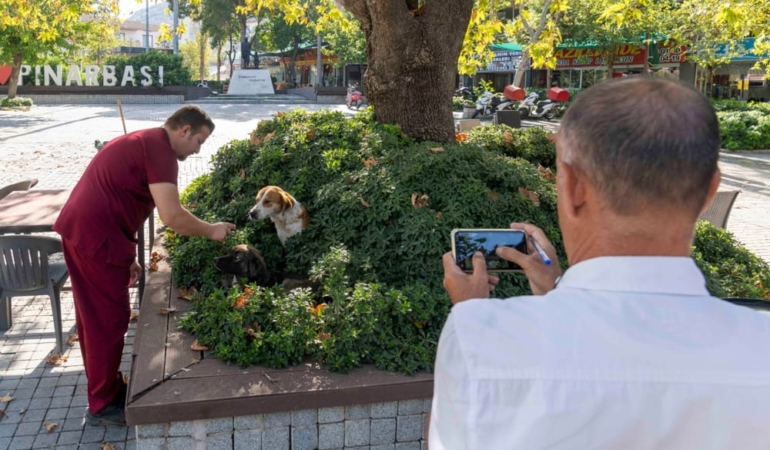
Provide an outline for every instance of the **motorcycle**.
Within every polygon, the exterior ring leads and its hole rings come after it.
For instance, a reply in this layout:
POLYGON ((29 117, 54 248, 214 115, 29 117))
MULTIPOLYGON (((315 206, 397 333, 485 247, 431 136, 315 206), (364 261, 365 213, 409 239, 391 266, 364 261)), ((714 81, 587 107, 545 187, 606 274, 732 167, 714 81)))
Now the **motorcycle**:
POLYGON ((519 106, 518 109, 522 120, 528 117, 537 118, 544 118, 547 120, 551 120, 555 118, 557 113, 561 107, 560 103, 549 99, 539 101, 539 96, 537 92, 531 92, 519 106))
POLYGON ((361 106, 365 104, 364 96, 361 92, 357 90, 357 85, 352 84, 347 88, 346 103, 348 108, 351 109, 354 107, 359 110, 361 106))
POLYGON ((471 88, 467 87, 463 87, 458 89, 457 89, 454 94, 455 97, 461 97, 465 100, 477 101, 476 95, 471 88))
POLYGON ((484 116, 489 115, 493 115, 496 111, 512 108, 514 104, 513 101, 506 98, 502 98, 498 95, 485 90, 483 94, 477 99, 477 103, 476 110, 471 118, 475 118, 480 115, 484 116))

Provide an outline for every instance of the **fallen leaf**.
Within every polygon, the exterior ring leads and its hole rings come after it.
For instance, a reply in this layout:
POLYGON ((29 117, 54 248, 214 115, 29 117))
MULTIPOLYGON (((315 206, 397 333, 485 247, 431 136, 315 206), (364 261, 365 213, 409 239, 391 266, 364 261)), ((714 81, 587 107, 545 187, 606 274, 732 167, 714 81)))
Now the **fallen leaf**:
POLYGON ((166 307, 160 308, 160 314, 165 314, 167 315, 173 313, 177 311, 177 309, 172 307, 170 308, 164 308, 166 307))
POLYGON ((424 194, 423 195, 419 195, 416 193, 412 193, 411 197, 411 201, 414 208, 417 209, 423 207, 428 206, 428 199, 429 199, 428 195, 424 194))
POLYGON ((364 164, 366 168, 370 168, 371 166, 375 166, 378 164, 378 160, 376 158, 372 157, 371 157, 364 161, 364 164))
POLYGON ((252 131, 249 135, 249 141, 251 145, 256 146, 261 144, 262 143, 262 139, 257 135, 256 131, 252 131))
POLYGON ((139 316, 139 311, 137 310, 131 310, 130 319, 130 321, 134 321, 138 320, 139 316))
POLYGON ((124 383, 127 384, 129 384, 130 376, 127 374, 122 374, 122 378, 124 383))
POLYGON ((436 147, 434 148, 429 148, 429 150, 430 152, 435 154, 436 153, 440 153, 445 151, 443 147, 436 147))
POLYGON ((47 362, 55 366, 60 366, 65 362, 67 361, 67 357, 64 357, 60 355, 61 354, 55 352, 45 358, 47 362))
POLYGON ((178 298, 184 299, 189 301, 193 295, 195 295, 198 293, 196 288, 195 287, 191 287, 187 288, 183 287, 178 289, 178 295, 177 293, 178 298))
POLYGON ((68 346, 74 346, 74 343, 78 341, 79 339, 78 335, 76 332, 70 334, 66 342, 68 346))
POLYGON ((10 394, 6 394, 4 397, 0 398, 0 403, 10 403, 13 399, 13 398, 10 394))
POLYGON ((276 117, 281 117, 285 114, 283 112, 279 111, 276 113, 276 117))
POLYGON ((248 303, 248 297, 245 295, 240 295, 236 300, 234 304, 234 308, 239 309, 241 309, 245 307, 248 303))
POLYGON ((151 262, 158 262, 164 259, 165 257, 161 254, 157 252, 152 252, 151 259, 150 257, 151 262))
POLYGON ((306 138, 307 140, 311 140, 313 138, 314 134, 314 130, 310 129, 306 134, 306 138))
POLYGON ((246 174, 245 169, 241 169, 240 173, 240 177, 243 179, 247 178, 246 177, 246 174))
POLYGON ((309 311, 318 316, 322 313, 323 309, 327 308, 327 303, 321 303, 314 307, 313 306, 309 307, 309 311))
POLYGON ((519 187, 519 193, 521 194, 532 201, 534 205, 539 207, 540 205, 539 194, 536 192, 528 190, 522 187, 519 187))
POLYGON ((495 191, 491 191, 489 194, 489 198, 494 202, 497 202, 499 199, 499 193, 495 191))
POLYGON ((246 334, 250 336, 255 338, 259 337, 259 332, 258 332, 253 329, 249 327, 248 326, 245 330, 246 334))
POLYGON ((513 139, 513 136, 511 132, 509 131, 505 131, 504 136, 506 143, 511 143, 513 139))
POLYGON ((279 379, 271 377, 265 372, 263 370, 262 374, 271 382, 275 382, 279 380, 279 379))
POLYGON ((275 137, 276 133, 274 132, 272 132, 268 134, 263 138, 263 143, 267 143, 269 141, 274 137, 275 137))
POLYGON ((550 168, 546 168, 539 164, 538 169, 539 173, 547 180, 551 181, 555 181, 556 179, 556 175, 552 172, 550 168))
POLYGON ((359 200, 362 205, 367 208, 369 208, 371 205, 367 202, 361 197, 359 197, 359 200))
POLYGON ((442 212, 438 211, 440 212, 437 212, 435 216, 437 220, 442 218, 442 212))
POLYGON ((48 423, 44 423, 45 428, 47 429, 48 433, 52 433, 56 427, 58 427, 59 424, 56 422, 52 422, 48 423))
POLYGON ((19 412, 20 415, 24 415, 26 411, 26 409, 21 409, 19 412))
POLYGON ((322 342, 330 338, 332 336, 328 333, 319 333, 318 338, 318 340, 322 342))
POLYGON ((117 450, 113 443, 105 442, 103 442, 100 450, 117 450))
POLYGON ((157 271, 158 269, 158 267, 157 262, 151 262, 148 266, 148 270, 151 271, 157 271))
POLYGON ((468 138, 468 134, 466 133, 456 133, 456 141, 461 142, 463 142, 467 140, 468 138))
POLYGON ((192 343, 191 348, 194 351, 205 351, 209 350, 209 347, 204 345, 200 344, 197 339, 192 343))

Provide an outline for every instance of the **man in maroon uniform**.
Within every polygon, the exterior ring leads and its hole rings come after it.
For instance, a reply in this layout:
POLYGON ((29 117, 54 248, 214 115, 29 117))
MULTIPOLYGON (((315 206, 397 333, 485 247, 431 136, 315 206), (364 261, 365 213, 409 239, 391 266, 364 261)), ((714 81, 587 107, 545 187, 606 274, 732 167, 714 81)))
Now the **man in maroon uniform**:
POLYGON ((92 425, 125 425, 124 407, 126 390, 119 367, 130 316, 129 287, 140 277, 141 268, 136 260, 137 232, 155 206, 161 219, 170 228, 183 235, 203 236, 221 241, 236 228, 233 224, 224 222, 211 224, 197 218, 181 206, 177 184, 178 162, 199 151, 201 146, 215 128, 211 118, 197 106, 185 106, 168 118, 163 127, 138 131, 112 140, 97 153, 74 189, 53 228, 62 236, 63 249, 75 300, 77 328, 88 382, 88 403, 87 422, 92 425))

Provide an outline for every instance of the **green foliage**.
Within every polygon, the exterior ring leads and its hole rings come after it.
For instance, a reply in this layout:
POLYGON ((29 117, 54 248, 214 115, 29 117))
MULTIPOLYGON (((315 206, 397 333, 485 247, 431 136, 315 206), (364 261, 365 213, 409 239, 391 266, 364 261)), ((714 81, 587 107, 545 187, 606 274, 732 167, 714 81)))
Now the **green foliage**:
POLYGON ((713 296, 722 297, 754 298, 770 300, 770 268, 768 264, 744 248, 728 231, 716 227, 705 221, 698 223, 693 250, 693 256, 697 264, 706 277, 708 290, 713 296))
POLYGON ((555 147, 548 137, 552 134, 542 127, 522 128, 515 129, 504 125, 492 125, 472 128, 469 132, 464 144, 479 146, 491 151, 512 157, 525 159, 536 166, 541 165, 545 168, 555 169, 555 147))
POLYGON ((464 103, 464 99, 461 97, 453 96, 452 101, 453 107, 453 111, 462 111, 464 103))
MULTIPOLYGON (((449 235, 452 228, 469 227, 506 228, 512 220, 530 221, 541 226, 559 247, 554 187, 529 161, 467 143, 443 145, 444 152, 431 152, 437 143, 415 143, 395 126, 375 124, 371 109, 347 121, 340 112, 291 112, 260 123, 249 141, 231 141, 214 156, 212 172, 187 187, 181 200, 193 213, 206 220, 227 220, 237 224, 238 232, 224 245, 198 238, 170 235, 173 275, 179 285, 196 286, 208 297, 221 283, 211 260, 236 243, 250 243, 259 249, 271 271, 285 263, 287 271, 307 274, 320 280, 322 287, 315 302, 327 301, 314 335, 328 334, 313 355, 335 370, 345 370, 368 361, 380 367, 409 373, 431 368, 440 331, 449 306, 442 285, 441 255, 450 249, 449 235), (272 223, 247 221, 247 211, 252 207, 257 190, 268 184, 281 185, 310 210, 310 227, 286 242, 285 256, 272 223), (541 194, 539 207, 519 192, 520 187, 541 194)), ((505 274, 495 293, 500 297, 530 292, 523 276, 505 274)), ((197 337, 214 348, 218 338, 196 332, 197 337)), ((533 141, 543 140, 538 131, 517 131, 533 141)), ((248 360, 265 362, 266 354, 248 360)))
MULTIPOLYGON (((108 58, 105 65, 115 65, 115 71, 119 85, 126 65, 134 66, 135 74, 133 86, 142 86, 141 81, 144 79, 139 72, 140 67, 149 65, 153 80, 152 86, 158 87, 169 86, 184 86, 191 85, 191 74, 189 68, 185 66, 182 56, 169 54, 151 50, 150 52, 142 53, 131 56, 118 55, 108 58), (161 85, 157 75, 158 71, 158 66, 163 66, 164 70, 163 75, 163 83, 161 85)), ((102 75, 100 73, 99 78, 101 84, 102 75)))
POLYGON ((0 108, 27 108, 33 106, 33 100, 30 98, 20 97, 10 98, 6 97, 2 97, 0 100, 0 108))
POLYGON ((747 150, 770 149, 770 114, 757 110, 751 111, 718 112, 720 127, 720 133, 723 147, 730 150, 747 150))

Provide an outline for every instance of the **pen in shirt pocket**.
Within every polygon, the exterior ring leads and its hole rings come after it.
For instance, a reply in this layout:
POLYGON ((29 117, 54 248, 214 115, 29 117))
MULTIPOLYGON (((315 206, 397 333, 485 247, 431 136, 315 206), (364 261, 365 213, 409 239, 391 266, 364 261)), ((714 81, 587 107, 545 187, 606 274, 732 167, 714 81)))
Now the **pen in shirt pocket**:
POLYGON ((549 265, 551 264, 551 260, 550 259, 546 253, 537 241, 531 236, 529 236, 529 238, 532 244, 543 261, 545 265, 549 265))

